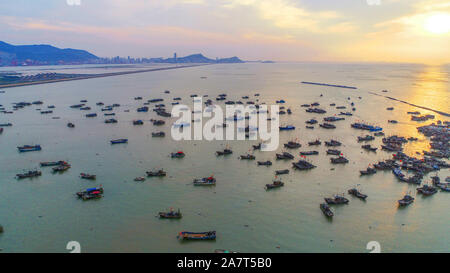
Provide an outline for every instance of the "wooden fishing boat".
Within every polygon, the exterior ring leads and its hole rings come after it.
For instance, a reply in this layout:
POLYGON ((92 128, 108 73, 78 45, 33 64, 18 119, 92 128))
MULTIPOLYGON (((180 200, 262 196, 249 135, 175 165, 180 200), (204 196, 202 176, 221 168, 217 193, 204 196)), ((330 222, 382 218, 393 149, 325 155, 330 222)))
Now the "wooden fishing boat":
POLYGON ((85 173, 80 173, 80 178, 90 180, 94 180, 96 179, 96 175, 93 175, 85 173))
POLYGON ((177 237, 178 238, 184 240, 215 240, 216 238, 216 231, 198 232, 193 232, 181 231, 177 237))

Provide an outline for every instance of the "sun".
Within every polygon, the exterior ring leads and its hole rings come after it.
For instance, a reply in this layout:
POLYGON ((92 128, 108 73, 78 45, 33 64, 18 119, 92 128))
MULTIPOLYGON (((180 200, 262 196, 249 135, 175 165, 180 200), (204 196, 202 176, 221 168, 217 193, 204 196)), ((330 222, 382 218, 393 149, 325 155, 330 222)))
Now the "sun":
POLYGON ((424 26, 425 30, 433 34, 444 34, 449 32, 450 30, 450 14, 446 13, 440 13, 438 14, 432 15, 425 19, 424 26))

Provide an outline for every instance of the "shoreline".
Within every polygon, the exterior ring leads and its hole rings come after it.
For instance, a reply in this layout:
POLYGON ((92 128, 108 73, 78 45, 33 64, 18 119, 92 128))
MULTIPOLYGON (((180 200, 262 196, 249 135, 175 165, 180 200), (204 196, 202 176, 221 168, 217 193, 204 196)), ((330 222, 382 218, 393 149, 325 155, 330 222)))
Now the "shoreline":
POLYGON ((81 80, 95 78, 115 76, 130 74, 149 72, 157 71, 168 70, 183 68, 195 67, 199 66, 210 65, 208 64, 197 64, 195 65, 188 65, 171 67, 157 68, 146 69, 134 71, 127 71, 107 73, 98 74, 82 75, 78 76, 78 77, 58 79, 48 80, 29 82, 23 82, 7 84, 0 84, 0 88, 11 88, 15 87, 35 85, 39 84, 43 84, 68 81, 81 80))

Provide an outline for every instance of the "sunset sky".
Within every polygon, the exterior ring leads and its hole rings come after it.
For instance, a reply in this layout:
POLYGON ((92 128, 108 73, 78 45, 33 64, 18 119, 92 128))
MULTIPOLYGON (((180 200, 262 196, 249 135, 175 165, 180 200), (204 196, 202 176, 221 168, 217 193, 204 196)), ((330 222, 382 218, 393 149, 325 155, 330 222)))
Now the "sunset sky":
POLYGON ((78 0, 1 0, 0 5, 0 40, 14 44, 51 44, 61 48, 69 47, 87 50, 100 57, 121 56, 144 57, 167 57, 176 52, 180 56, 200 52, 209 57, 221 57, 238 56, 245 60, 310 61, 333 61, 408 62, 434 64, 450 63, 450 1, 436 0, 131 0, 81 0, 81 5, 68 5, 78 0))

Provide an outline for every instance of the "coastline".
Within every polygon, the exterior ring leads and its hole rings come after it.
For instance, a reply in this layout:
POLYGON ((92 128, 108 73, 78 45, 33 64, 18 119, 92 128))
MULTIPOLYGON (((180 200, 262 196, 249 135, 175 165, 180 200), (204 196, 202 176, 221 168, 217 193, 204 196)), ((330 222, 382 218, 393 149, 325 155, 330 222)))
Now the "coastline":
POLYGON ((122 75, 149 72, 167 70, 194 67, 199 66, 210 65, 208 64, 196 64, 194 65, 187 65, 171 67, 158 68, 154 68, 134 71, 127 71, 107 73, 97 74, 85 75, 81 75, 77 77, 69 78, 58 79, 48 80, 29 82, 23 82, 8 84, 0 84, 0 88, 11 88, 15 87, 26 86, 51 83, 67 81, 80 80, 95 78, 115 76, 122 75))

